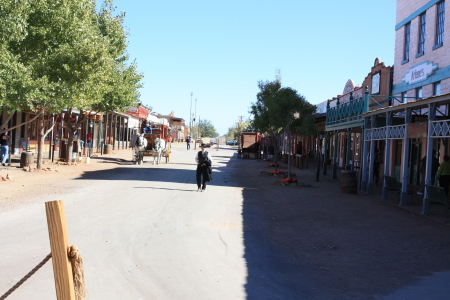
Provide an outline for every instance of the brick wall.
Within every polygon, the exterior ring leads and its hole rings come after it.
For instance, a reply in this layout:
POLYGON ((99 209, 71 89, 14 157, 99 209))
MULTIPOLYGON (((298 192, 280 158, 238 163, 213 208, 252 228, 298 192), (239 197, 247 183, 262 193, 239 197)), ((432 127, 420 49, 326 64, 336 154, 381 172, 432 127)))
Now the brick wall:
MULTIPOLYGON (((409 62, 402 64, 404 57, 404 43, 405 25, 396 31, 394 63, 395 68, 393 80, 394 85, 402 83, 402 79, 411 68, 426 61, 436 63, 440 69, 450 65, 450 1, 448 0, 445 3, 445 12, 444 39, 443 46, 434 50, 432 49, 435 45, 436 20, 437 16, 437 5, 431 6, 426 12, 426 34, 424 55, 416 58, 418 51, 419 25, 420 18, 416 17, 411 20, 410 49, 409 62)), ((429 0, 397 0, 397 24, 401 22, 414 13, 419 9, 429 2, 429 0)), ((423 98, 432 96, 433 92, 432 84, 422 86, 423 98)), ((441 81, 441 94, 450 92, 450 87, 448 78, 441 81)), ((408 90, 407 96, 415 97, 415 90, 408 90)))

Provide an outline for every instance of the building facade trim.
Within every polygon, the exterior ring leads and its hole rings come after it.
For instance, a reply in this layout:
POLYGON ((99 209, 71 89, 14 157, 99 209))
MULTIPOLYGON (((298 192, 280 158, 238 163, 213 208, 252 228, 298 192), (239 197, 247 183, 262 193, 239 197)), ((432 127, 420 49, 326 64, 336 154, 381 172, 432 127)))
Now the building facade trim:
POLYGON ((395 28, 396 31, 412 21, 412 20, 428 10, 428 9, 442 0, 431 0, 423 6, 417 10, 409 16, 396 25, 395 28))
POLYGON ((409 84, 405 82, 402 82, 398 84, 393 85, 392 94, 392 95, 396 95, 410 90, 416 88, 436 82, 449 78, 450 78, 450 65, 440 68, 439 68, 434 71, 433 75, 429 76, 427 79, 413 84, 409 84))

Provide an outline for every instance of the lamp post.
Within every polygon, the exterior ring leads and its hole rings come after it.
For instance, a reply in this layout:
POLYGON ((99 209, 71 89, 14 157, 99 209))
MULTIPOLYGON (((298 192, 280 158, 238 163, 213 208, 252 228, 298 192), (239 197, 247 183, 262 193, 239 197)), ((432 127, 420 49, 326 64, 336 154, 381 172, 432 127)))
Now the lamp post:
POLYGON ((321 132, 318 132, 318 162, 316 176, 316 182, 319 182, 320 166, 322 153, 322 141, 324 136, 324 132, 323 131, 319 131, 321 132))

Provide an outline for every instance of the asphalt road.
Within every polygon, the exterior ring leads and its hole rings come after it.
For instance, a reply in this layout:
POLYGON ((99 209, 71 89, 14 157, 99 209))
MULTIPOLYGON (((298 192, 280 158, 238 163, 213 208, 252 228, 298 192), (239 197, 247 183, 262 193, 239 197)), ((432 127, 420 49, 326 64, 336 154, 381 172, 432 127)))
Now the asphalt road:
MULTIPOLYGON (((64 200, 70 245, 78 246, 84 261, 86 283, 91 299, 344 299, 448 299, 450 274, 449 248, 450 236, 448 228, 402 211, 377 199, 361 195, 348 195, 340 193, 338 184, 325 180, 314 182, 315 173, 308 170, 296 170, 298 179, 312 186, 283 187, 271 184, 280 178, 259 176, 269 163, 247 159, 237 159, 235 149, 225 147, 219 150, 209 149, 213 157, 213 180, 204 192, 196 192, 194 150, 187 151, 181 146, 175 146, 170 163, 154 166, 148 156, 143 165, 134 165, 128 160, 122 160, 110 170, 90 171, 62 186, 60 195, 40 195, 26 204, 0 213, 0 295, 17 282, 50 252, 44 201, 64 200)), ((56 299, 51 260, 7 299, 56 299)))

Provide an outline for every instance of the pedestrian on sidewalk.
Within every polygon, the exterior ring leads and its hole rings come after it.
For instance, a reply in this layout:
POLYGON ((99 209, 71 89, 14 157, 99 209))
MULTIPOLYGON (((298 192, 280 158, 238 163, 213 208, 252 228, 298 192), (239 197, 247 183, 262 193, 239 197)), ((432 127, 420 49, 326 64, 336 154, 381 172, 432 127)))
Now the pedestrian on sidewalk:
MULTIPOLYGON (((420 181, 420 188, 417 192, 417 194, 422 195, 423 195, 425 183, 426 160, 426 156, 425 155, 421 160, 420 169, 421 180, 420 181)), ((438 159, 435 157, 436 151, 434 148, 432 151, 432 162, 431 177, 432 179, 431 184, 434 184, 437 171, 440 165, 438 159)))
POLYGON ((441 164, 437 174, 437 177, 439 181, 439 186, 443 188, 444 188, 447 198, 448 196, 449 189, 450 183, 450 158, 447 154, 444 158, 444 162, 441 164))
POLYGON ((0 147, 1 145, 0 152, 0 157, 2 165, 5 166, 6 164, 7 159, 9 155, 10 136, 8 134, 8 130, 0 135, 0 147))
POLYGON ((211 154, 204 150, 206 146, 203 142, 200 146, 201 150, 197 154, 195 158, 196 163, 197 161, 196 177, 197 187, 198 187, 197 191, 202 191, 206 189, 206 182, 211 181, 212 179, 211 172, 212 174, 212 167, 211 169, 212 161, 211 154))

